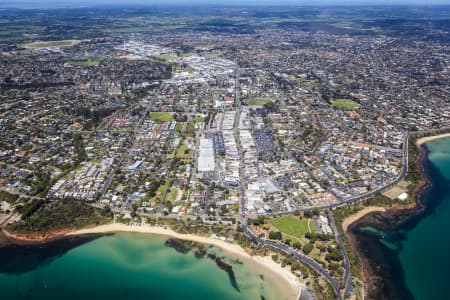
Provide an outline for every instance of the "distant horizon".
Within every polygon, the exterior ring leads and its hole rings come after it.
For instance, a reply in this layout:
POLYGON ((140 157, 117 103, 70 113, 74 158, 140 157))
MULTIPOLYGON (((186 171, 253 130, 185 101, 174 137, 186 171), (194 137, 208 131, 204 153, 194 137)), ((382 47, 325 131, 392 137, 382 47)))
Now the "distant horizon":
POLYGON ((85 0, 47 0, 43 1, 39 0, 8 0, 0 3, 0 8, 32 9, 33 8, 72 8, 76 7, 80 8, 84 7, 88 8, 103 7, 128 7, 132 6, 147 7, 153 6, 156 7, 172 7, 176 6, 183 7, 197 6, 214 7, 251 7, 280 6, 296 6, 321 7, 328 6, 332 7, 359 6, 435 6, 449 6, 448 0, 433 0, 429 2, 422 0, 347 0, 340 1, 334 0, 319 0, 315 1, 311 0, 300 1, 296 0, 248 0, 244 2, 237 0, 214 0, 210 1, 206 0, 169 0, 165 1, 151 0, 129 0, 126 4, 119 0, 95 0, 91 1, 85 0))

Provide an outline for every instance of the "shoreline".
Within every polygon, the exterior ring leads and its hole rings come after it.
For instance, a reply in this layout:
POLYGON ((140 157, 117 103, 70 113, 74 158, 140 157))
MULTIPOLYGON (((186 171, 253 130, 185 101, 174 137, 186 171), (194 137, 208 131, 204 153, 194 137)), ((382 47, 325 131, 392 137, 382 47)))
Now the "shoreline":
POLYGON ((280 287, 280 292, 287 299, 297 300, 302 290, 302 286, 296 276, 287 269, 282 267, 271 259, 271 257, 253 256, 246 252, 241 246, 221 240, 192 234, 184 234, 178 233, 170 229, 166 229, 162 227, 148 225, 134 226, 117 223, 102 225, 90 228, 73 231, 63 235, 67 237, 97 234, 102 234, 123 232, 136 233, 141 233, 153 235, 160 235, 183 240, 187 240, 203 244, 211 245, 221 249, 227 253, 240 258, 256 265, 260 266, 273 276, 276 285, 280 287))
POLYGON ((192 234, 184 234, 178 233, 170 229, 148 225, 133 226, 119 223, 110 223, 112 224, 100 225, 95 227, 77 230, 64 229, 58 232, 34 235, 18 234, 11 233, 5 230, 1 230, 10 242, 17 245, 39 245, 70 237, 96 235, 102 235, 125 232, 132 233, 140 233, 152 235, 156 235, 183 240, 187 240, 216 247, 231 255, 248 262, 250 264, 250 268, 263 269, 266 274, 270 274, 281 295, 283 295, 283 299, 298 300, 304 286, 290 270, 273 261, 270 256, 254 256, 249 254, 241 246, 221 240, 192 234))
POLYGON ((420 149, 420 146, 426 143, 431 141, 450 137, 450 133, 443 133, 445 134, 440 134, 431 136, 423 137, 416 140, 416 144, 420 149))
POLYGON ((376 206, 369 206, 356 213, 345 218, 342 223, 342 227, 345 234, 348 230, 348 227, 352 224, 356 222, 364 217, 369 214, 376 212, 385 212, 388 210, 384 207, 376 206))
POLYGON ((28 233, 30 234, 14 233, 10 232, 3 228, 2 227, 1 232, 8 242, 17 245, 38 245, 47 243, 61 239, 65 237, 69 233, 74 231, 76 229, 70 228, 66 228, 58 230, 55 230, 43 233, 28 233))
POLYGON ((365 251, 359 247, 359 242, 356 235, 349 230, 349 227, 357 226, 374 212, 383 212, 386 218, 394 218, 399 216, 404 219, 395 226, 398 226, 424 211, 426 209, 425 204, 421 200, 422 195, 432 184, 427 174, 426 165, 426 160, 428 153, 428 149, 425 143, 436 140, 446 138, 450 138, 450 133, 446 133, 427 137, 423 137, 416 140, 415 144, 420 151, 415 160, 416 166, 420 174, 420 178, 413 190, 412 195, 414 202, 408 205, 403 205, 395 204, 388 208, 384 207, 378 207, 385 209, 382 211, 380 210, 368 211, 358 217, 358 214, 363 212, 365 209, 346 218, 342 224, 343 229, 345 220, 350 219, 346 225, 344 232, 349 242, 350 246, 355 252, 360 259, 362 268, 363 282, 366 282, 363 296, 365 299, 369 293, 374 292, 373 288, 376 288, 376 283, 382 278, 380 273, 379 266, 374 266, 372 261, 364 255, 365 251))

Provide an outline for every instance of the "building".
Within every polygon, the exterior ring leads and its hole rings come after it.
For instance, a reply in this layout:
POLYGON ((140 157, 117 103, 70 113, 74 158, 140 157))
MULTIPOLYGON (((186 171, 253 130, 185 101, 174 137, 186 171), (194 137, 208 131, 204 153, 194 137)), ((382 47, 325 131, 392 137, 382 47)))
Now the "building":
POLYGON ((198 171, 201 172, 207 172, 214 171, 215 169, 214 148, 213 141, 214 140, 205 138, 201 138, 199 144, 198 166, 198 171))

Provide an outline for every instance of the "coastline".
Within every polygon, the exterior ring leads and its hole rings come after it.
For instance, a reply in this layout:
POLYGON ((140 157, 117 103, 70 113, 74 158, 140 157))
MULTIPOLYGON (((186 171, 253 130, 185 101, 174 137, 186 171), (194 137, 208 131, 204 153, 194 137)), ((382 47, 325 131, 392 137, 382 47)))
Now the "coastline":
MULTIPOLYGON (((428 175, 426 164, 427 162, 428 149, 426 143, 436 140, 446 138, 450 138, 450 133, 446 133, 417 139, 414 144, 420 150, 414 162, 420 175, 420 177, 412 191, 413 203, 406 205, 394 204, 389 207, 378 207, 381 209, 376 209, 368 206, 369 210, 364 209, 344 219, 347 223, 342 223, 343 229, 351 248, 355 251, 360 260, 362 268, 362 279, 365 283, 364 294, 365 299, 368 295, 382 297, 387 297, 386 292, 393 292, 386 288, 387 283, 383 283, 385 279, 381 270, 381 261, 377 262, 368 257, 367 250, 362 247, 368 246, 367 239, 358 236, 353 230, 360 226, 373 225, 377 228, 383 230, 389 230, 400 226, 421 213, 426 210, 426 204, 421 201, 422 194, 433 184, 428 175), (382 221, 373 220, 373 213, 382 211, 382 221)), ((394 293, 400 293, 399 295, 403 292, 407 294, 409 291, 396 290, 394 293)))
POLYGON ((287 269, 282 267, 271 259, 271 257, 253 256, 251 255, 238 245, 217 239, 190 234, 181 234, 169 229, 161 227, 147 225, 133 226, 117 223, 102 225, 90 228, 69 232, 64 236, 74 236, 96 234, 102 234, 122 232, 141 233, 156 235, 160 235, 183 240, 187 240, 199 243, 211 245, 221 249, 225 252, 256 265, 260 266, 272 275, 280 289, 280 292, 288 299, 297 300, 301 292, 302 286, 296 276, 287 269))
POLYGON ((238 245, 217 239, 190 234, 182 234, 166 228, 148 225, 133 226, 119 223, 110 223, 112 224, 100 225, 95 227, 77 230, 70 229, 66 229, 55 232, 42 234, 15 234, 2 230, 7 239, 11 242, 18 245, 39 245, 68 237, 98 235, 102 235, 122 232, 137 233, 141 233, 153 235, 159 235, 183 240, 187 240, 203 244, 211 245, 216 247, 231 255, 248 262, 251 266, 259 270, 263 269, 268 274, 270 274, 284 299, 293 300, 298 300, 304 286, 291 271, 274 262, 270 256, 256 256, 251 255, 238 245))
MULTIPOLYGON (((69 228, 43 233, 27 234, 11 233, 3 229, 2 232, 9 241, 18 245, 39 245, 72 236, 106 235, 121 232, 131 232, 165 236, 214 246, 253 264, 261 267, 273 276, 279 289, 287 299, 297 299, 304 285, 287 268, 283 268, 272 260, 270 256, 252 256, 238 245, 226 242, 218 239, 190 234, 181 234, 169 229, 148 225, 134 226, 116 223, 77 230, 69 228)), ((369 285, 373 279, 379 277, 379 269, 370 266, 370 260, 366 258, 361 250, 355 237, 352 233, 352 228, 357 226, 376 212, 382 213, 384 219, 401 216, 405 220, 412 216, 419 214, 425 207, 420 198, 422 194, 431 184, 427 174, 424 162, 427 156, 427 148, 424 144, 433 140, 450 138, 450 133, 418 139, 415 143, 420 151, 414 160, 421 177, 412 191, 413 203, 407 205, 395 204, 389 207, 373 206, 366 207, 356 213, 345 218, 341 225, 344 232, 350 242, 351 247, 355 250, 362 263, 363 279, 369 285)), ((371 290, 364 288, 366 292, 371 290)))
POLYGON ((364 217, 369 214, 376 212, 386 212, 387 209, 385 207, 373 206, 369 206, 358 212, 345 218, 342 223, 342 227, 345 234, 348 230, 348 227, 352 224, 356 222, 364 217))
POLYGON ((386 213, 406 213, 415 212, 420 213, 423 209, 423 205, 420 201, 420 196, 425 189, 429 187, 430 182, 426 174, 425 168, 423 164, 427 154, 427 149, 423 145, 431 141, 450 137, 450 133, 443 134, 435 135, 417 139, 415 143, 419 150, 419 154, 416 158, 415 163, 420 173, 420 179, 412 192, 412 196, 414 199, 413 203, 407 205, 396 203, 390 207, 374 206, 369 206, 345 218, 341 226, 346 234, 348 229, 352 224, 356 223, 372 213, 379 212, 386 213))
POLYGON ((63 228, 65 229, 56 230, 43 233, 31 233, 27 234, 15 233, 10 232, 5 229, 1 229, 1 232, 6 239, 8 241, 13 244, 20 245, 35 245, 42 244, 54 241, 63 238, 67 234, 76 230, 72 228, 63 228))
POLYGON ((420 146, 428 142, 439 139, 450 137, 450 133, 443 133, 445 134, 440 134, 432 136, 423 137, 416 140, 416 144, 420 149, 420 146))

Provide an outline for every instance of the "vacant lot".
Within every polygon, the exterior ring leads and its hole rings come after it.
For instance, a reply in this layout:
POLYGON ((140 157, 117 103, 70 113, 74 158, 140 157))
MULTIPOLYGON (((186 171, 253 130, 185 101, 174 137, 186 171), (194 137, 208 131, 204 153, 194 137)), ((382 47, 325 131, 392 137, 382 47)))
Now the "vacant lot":
POLYGON ((358 107, 358 103, 355 102, 349 99, 338 99, 332 102, 332 107, 345 110, 354 110, 358 107))
POLYGON ((275 227, 283 233, 283 235, 287 235, 287 237, 294 237, 300 239, 304 237, 307 232, 314 232, 315 228, 314 222, 310 219, 300 219, 294 216, 286 216, 282 217, 274 218, 271 223, 275 227))
POLYGON ((150 119, 154 121, 163 122, 168 122, 173 120, 173 118, 172 114, 165 112, 151 112, 150 115, 150 119))

